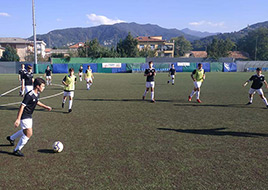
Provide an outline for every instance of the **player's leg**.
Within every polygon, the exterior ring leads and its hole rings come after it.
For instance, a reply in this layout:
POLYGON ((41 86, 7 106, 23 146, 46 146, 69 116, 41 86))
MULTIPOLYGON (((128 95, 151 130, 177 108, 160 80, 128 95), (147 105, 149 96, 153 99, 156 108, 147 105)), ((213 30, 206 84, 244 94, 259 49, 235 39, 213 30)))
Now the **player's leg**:
POLYGON ((267 107, 268 109, 268 105, 266 97, 265 97, 262 89, 258 89, 257 91, 259 95, 267 107))
POLYGON ((13 147, 14 145, 15 139, 20 138, 23 134, 23 130, 22 129, 18 131, 12 135, 7 137, 7 139, 13 147))
POLYGON ((148 88, 146 84, 146 88, 142 98, 144 100, 146 96, 147 92, 148 94, 149 88, 149 86, 148 88))
POLYGON ((197 85, 195 80, 194 84, 194 88, 188 98, 188 101, 191 101, 193 96, 195 95, 197 90, 197 85))
POLYGON ((253 103, 253 96, 256 92, 256 90, 251 88, 250 87, 249 94, 249 102, 246 104, 249 105, 253 103))
POLYGON ((64 104, 66 103, 67 96, 65 90, 64 93, 62 104, 62 108, 64 108, 64 104))
POLYGON ((25 146, 32 135, 33 134, 32 125, 32 119, 23 119, 25 120, 21 120, 21 126, 23 130, 23 133, 15 149, 14 150, 14 155, 19 156, 25 156, 21 153, 21 149, 25 146))
POLYGON ((173 74, 171 78, 172 78, 172 85, 174 85, 175 80, 175 76, 173 74))
POLYGON ((70 92, 69 101, 69 110, 67 111, 72 112, 72 108, 73 100, 72 92, 70 92))
POLYGON ((200 88, 201 87, 197 88, 196 95, 196 99, 198 103, 201 103, 200 96, 200 88))
POLYGON ((154 86, 152 86, 151 89, 151 102, 155 102, 154 95, 154 86))
POLYGON ((49 80, 49 85, 52 85, 52 77, 50 75, 49 80))

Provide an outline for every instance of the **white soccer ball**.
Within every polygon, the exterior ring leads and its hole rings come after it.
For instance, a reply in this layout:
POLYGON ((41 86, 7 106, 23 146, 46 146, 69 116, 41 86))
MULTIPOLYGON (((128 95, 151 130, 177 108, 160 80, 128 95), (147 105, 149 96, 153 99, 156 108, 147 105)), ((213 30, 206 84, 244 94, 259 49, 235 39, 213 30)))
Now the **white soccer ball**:
POLYGON ((56 141, 56 143, 55 141, 52 147, 54 151, 55 152, 59 153, 60 151, 61 153, 64 147, 63 145, 60 141, 56 141))

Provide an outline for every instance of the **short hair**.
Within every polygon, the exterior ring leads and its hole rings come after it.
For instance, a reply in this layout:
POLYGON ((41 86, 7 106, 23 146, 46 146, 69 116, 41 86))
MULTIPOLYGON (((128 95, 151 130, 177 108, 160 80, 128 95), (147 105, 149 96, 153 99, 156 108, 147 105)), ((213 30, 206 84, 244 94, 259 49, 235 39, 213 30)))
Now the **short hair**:
POLYGON ((174 66, 174 64, 171 64, 171 66, 174 66))
POLYGON ((149 64, 154 63, 151 61, 149 61, 149 64))
POLYGON ((262 71, 262 68, 257 68, 256 71, 262 71))
POLYGON ((89 67, 90 67, 90 65, 86 66, 89 67))
POLYGON ((70 72, 74 71, 74 69, 72 68, 70 68, 69 71, 70 72))
POLYGON ((27 69, 32 69, 32 67, 33 66, 29 65, 28 64, 27 69))
POLYGON ((22 62, 21 66, 25 66, 24 62, 23 64, 22 62))
POLYGON ((40 84, 45 84, 45 80, 41 78, 36 78, 34 81, 34 88, 37 88, 35 87, 42 85, 40 84))
POLYGON ((201 66, 202 64, 203 63, 198 63, 198 66, 201 66))

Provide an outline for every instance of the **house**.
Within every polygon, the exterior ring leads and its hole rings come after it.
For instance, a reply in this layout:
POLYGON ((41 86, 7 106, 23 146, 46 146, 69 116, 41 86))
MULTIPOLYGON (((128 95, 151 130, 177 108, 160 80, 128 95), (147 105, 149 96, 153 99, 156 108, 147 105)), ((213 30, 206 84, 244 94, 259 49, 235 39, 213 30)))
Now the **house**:
POLYGON ((5 50, 6 49, 0 46, 0 59, 2 57, 3 53, 5 50))
POLYGON ((68 47, 71 49, 78 49, 80 47, 84 47, 85 44, 82 42, 78 42, 80 43, 77 43, 68 47))
MULTIPOLYGON (((36 43, 37 50, 37 54, 39 54, 43 57, 41 58, 44 58, 46 54, 45 51, 46 47, 46 43, 43 41, 41 41, 37 40, 36 43)), ((35 44, 33 43, 35 42, 31 41, 32 44, 35 44)))
POLYGON ((207 52, 205 51, 190 51, 190 53, 189 57, 200 58, 207 58, 207 52))
POLYGON ((136 39, 138 40, 138 44, 137 46, 140 51, 144 49, 156 50, 156 52, 155 56, 162 57, 174 57, 174 43, 172 42, 167 42, 167 41, 162 39, 162 36, 148 36, 150 37, 142 36, 138 36, 136 39))
POLYGON ((21 38, 0 38, 0 46, 4 48, 8 45, 9 45, 15 49, 16 49, 17 53, 20 58, 20 61, 25 61, 25 57, 31 53, 33 52, 33 46, 32 42, 29 41, 21 38))
POLYGON ((249 60, 250 58, 248 53, 247 52, 239 51, 231 51, 230 50, 229 55, 228 57, 235 58, 233 59, 245 60, 249 60))

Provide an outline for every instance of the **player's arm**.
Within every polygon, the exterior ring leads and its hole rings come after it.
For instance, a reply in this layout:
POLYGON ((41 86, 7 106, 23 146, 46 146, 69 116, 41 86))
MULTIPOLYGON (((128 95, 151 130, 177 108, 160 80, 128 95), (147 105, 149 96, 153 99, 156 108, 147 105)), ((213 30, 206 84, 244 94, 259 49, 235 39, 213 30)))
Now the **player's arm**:
POLYGON ((25 79, 22 78, 22 85, 21 83, 22 87, 22 91, 25 87, 25 79))
POLYGON ((264 80, 264 85, 265 83, 266 88, 268 88, 268 84, 266 80, 264 80))
POLYGON ((62 84, 68 87, 68 84, 66 82, 66 75, 62 82, 62 84))
POLYGON ((206 77, 205 72, 204 71, 203 78, 204 81, 206 77))
POLYGON ((21 105, 18 112, 17 117, 17 118, 14 124, 15 128, 17 128, 20 124, 21 117, 24 109, 25 107, 24 103, 23 105, 22 103, 21 105))
POLYGON ((244 83, 243 86, 244 87, 251 81, 253 80, 253 77, 252 77, 244 83))
POLYGON ((53 109, 49 106, 47 106, 39 101, 38 100, 37 105, 46 109, 49 111, 51 111, 53 109))
POLYGON ((20 83, 21 80, 21 76, 22 75, 18 74, 18 79, 20 83))
POLYGON ((149 76, 149 74, 147 70, 145 70, 144 75, 145 76, 149 76))
POLYGON ((195 72, 196 74, 196 70, 194 70, 191 75, 192 80, 195 81, 197 80, 194 78, 194 76, 195 72))

